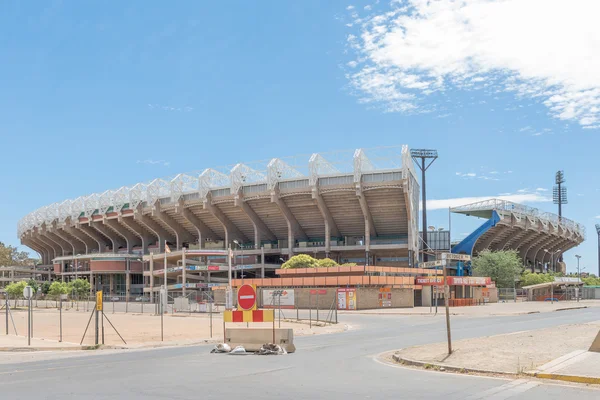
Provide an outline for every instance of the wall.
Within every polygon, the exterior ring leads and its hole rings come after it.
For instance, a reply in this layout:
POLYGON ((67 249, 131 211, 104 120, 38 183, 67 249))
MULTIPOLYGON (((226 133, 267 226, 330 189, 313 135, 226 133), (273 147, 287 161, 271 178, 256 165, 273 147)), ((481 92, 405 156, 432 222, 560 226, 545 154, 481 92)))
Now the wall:
MULTIPOLYGON (((368 309, 373 309, 384 308, 379 306, 379 288, 357 288, 357 309, 361 310, 368 309)), ((391 308, 410 308, 414 307, 414 294, 413 289, 395 288, 391 288, 391 308)))

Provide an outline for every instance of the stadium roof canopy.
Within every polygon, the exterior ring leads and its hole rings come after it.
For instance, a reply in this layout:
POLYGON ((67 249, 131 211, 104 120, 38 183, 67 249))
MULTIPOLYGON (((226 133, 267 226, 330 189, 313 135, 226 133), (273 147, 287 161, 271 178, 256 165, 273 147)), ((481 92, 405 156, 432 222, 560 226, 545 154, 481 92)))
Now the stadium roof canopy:
POLYGON ((585 227, 579 223, 552 213, 542 211, 536 208, 499 199, 491 199, 452 208, 450 212, 489 219, 457 245, 453 247, 452 252, 469 254, 475 256, 484 249, 497 250, 517 250, 525 265, 533 269, 542 267, 544 263, 556 262, 564 252, 578 245, 585 240, 585 227))

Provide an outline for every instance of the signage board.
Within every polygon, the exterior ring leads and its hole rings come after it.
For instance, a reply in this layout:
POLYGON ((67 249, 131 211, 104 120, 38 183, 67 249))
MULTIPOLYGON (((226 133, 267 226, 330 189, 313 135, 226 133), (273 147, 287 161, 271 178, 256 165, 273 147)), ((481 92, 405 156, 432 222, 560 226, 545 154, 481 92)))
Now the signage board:
POLYGON ((23 297, 26 299, 30 299, 33 295, 33 290, 31 286, 25 286, 23 290, 23 297))
POLYGON ((477 277, 467 276, 469 277, 461 276, 448 276, 448 285, 455 286, 485 286, 491 284, 491 277, 477 277))
POLYGON ((256 309, 256 302, 257 298, 256 293, 256 286, 246 284, 241 286, 238 290, 238 307, 244 310, 252 310, 256 309))
MULTIPOLYGON (((486 286, 491 284, 492 282, 490 277, 454 276, 448 276, 448 285, 453 286, 486 286)), ((444 280, 442 276, 437 277, 429 276, 424 276, 422 277, 415 277, 415 284, 420 285, 428 286, 437 285, 444 285, 444 280)))
POLYGON ((445 260, 465 261, 470 261, 472 256, 464 254, 448 253, 442 253, 442 260, 447 259, 445 260))
POLYGON ((424 269, 438 267, 443 265, 442 262, 442 260, 434 260, 436 261, 432 261, 419 263, 419 267, 424 269))
POLYGON ((327 290, 325 289, 311 289, 310 292, 311 295, 323 295, 327 294, 327 290))
POLYGON ((262 303, 264 308, 278 308, 281 304, 281 308, 285 308, 292 309, 295 307, 295 294, 293 289, 288 289, 272 290, 262 289, 262 303))
POLYGON ((356 289, 354 288, 337 288, 337 303, 338 309, 343 310, 356 310, 357 306, 357 302, 356 289))
POLYGON ((379 290, 378 305, 383 308, 392 306, 392 295, 391 288, 380 288, 379 290))
POLYGON ((96 294, 96 310, 98 311, 102 311, 103 309, 103 292, 101 291, 97 291, 96 294))

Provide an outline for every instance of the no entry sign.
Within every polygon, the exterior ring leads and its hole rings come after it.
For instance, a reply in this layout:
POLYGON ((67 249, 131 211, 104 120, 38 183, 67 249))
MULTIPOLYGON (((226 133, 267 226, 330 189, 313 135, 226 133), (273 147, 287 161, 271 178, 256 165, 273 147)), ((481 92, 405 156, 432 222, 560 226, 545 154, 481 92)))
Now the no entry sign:
POLYGON ((246 285, 241 286, 238 291, 238 307, 244 310, 252 310, 256 309, 256 302, 257 298, 255 286, 251 285, 246 285))

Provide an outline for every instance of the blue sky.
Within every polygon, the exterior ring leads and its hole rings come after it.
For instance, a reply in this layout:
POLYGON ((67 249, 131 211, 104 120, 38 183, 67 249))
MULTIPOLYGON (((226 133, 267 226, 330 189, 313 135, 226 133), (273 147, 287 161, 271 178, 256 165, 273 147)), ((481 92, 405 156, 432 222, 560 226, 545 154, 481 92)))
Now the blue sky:
MULTIPOLYGON (((564 168, 570 197, 563 215, 587 225, 588 241, 565 257, 571 271, 575 267, 574 254, 580 253, 588 271, 597 271, 595 223, 599 223, 600 169, 596 161, 599 140, 600 62, 596 48, 600 38, 589 10, 596 2, 575 1, 569 10, 547 5, 544 15, 537 14, 541 1, 521 0, 516 13, 516 0, 497 2, 474 1, 472 6, 456 7, 448 0, 426 3, 416 0, 409 2, 344 1, 264 2, 126 2, 3 2, 0 6, 0 127, 3 181, 0 203, 0 240, 17 246, 16 223, 21 217, 41 206, 150 179, 239 162, 335 150, 406 144, 415 148, 437 148, 440 155, 428 174, 428 199, 450 201, 433 203, 428 223, 447 228, 447 206, 471 198, 504 195, 550 212, 557 209, 549 200, 555 171, 564 168), (568 28, 555 34, 557 24, 568 28)), ((455 215, 452 222, 454 239, 459 239, 483 221, 455 215)))

